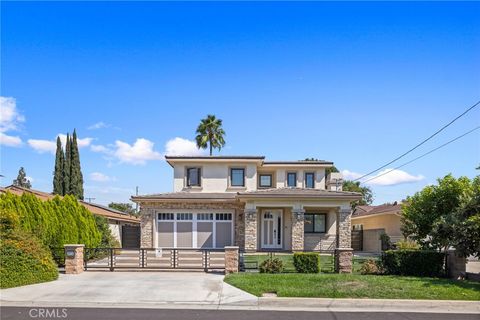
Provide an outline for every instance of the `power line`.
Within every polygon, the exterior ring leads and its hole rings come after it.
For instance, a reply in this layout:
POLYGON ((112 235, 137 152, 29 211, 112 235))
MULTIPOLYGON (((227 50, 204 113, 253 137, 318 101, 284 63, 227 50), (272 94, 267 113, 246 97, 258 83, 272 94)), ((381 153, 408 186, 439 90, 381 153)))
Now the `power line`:
POLYGON ((364 183, 376 179, 389 173, 393 171, 403 167, 413 162, 430 154, 439 149, 444 147, 449 144, 454 142, 467 135, 475 131, 476 130, 480 129, 480 126, 477 126, 477 127, 453 139, 443 144, 438 147, 427 152, 418 157, 411 160, 395 168, 383 173, 379 175, 366 180, 366 181, 361 182, 364 183))
POLYGON ((428 141, 441 132, 460 118, 480 104, 480 101, 479 101, 466 110, 461 114, 448 123, 438 130, 433 134, 406 152, 397 157, 386 164, 360 177, 353 180, 353 181, 357 181, 378 171, 386 167, 395 162, 416 149, 428 141))

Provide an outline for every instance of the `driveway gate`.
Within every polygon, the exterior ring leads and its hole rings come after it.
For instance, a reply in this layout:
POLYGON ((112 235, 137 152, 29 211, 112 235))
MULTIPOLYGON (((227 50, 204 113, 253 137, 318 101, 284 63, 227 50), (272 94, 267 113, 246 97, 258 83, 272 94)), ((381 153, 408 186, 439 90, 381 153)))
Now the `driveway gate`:
POLYGON ((207 271, 212 270, 225 270, 225 256, 224 249, 204 249, 150 248, 131 249, 111 248, 85 248, 84 254, 85 260, 84 259, 85 270, 92 269, 108 269, 113 272, 116 269, 151 269, 164 270, 175 269, 194 270, 194 269, 207 271))

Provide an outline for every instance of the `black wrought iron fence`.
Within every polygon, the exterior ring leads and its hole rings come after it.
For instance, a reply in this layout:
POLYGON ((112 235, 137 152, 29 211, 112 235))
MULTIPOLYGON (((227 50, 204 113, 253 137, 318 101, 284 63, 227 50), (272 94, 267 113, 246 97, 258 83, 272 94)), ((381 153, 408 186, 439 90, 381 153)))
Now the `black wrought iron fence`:
POLYGON ((50 248, 50 249, 53 259, 59 268, 60 267, 64 267, 65 265, 65 250, 62 246, 62 248, 50 248))

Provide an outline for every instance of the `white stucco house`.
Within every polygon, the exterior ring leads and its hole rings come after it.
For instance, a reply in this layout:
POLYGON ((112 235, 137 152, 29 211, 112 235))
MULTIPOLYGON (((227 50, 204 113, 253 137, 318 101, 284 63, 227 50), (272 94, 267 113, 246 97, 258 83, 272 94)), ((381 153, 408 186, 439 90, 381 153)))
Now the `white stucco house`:
POLYGON ((221 248, 234 245, 245 251, 280 251, 335 250, 351 264, 351 202, 361 198, 361 194, 341 191, 341 174, 333 173, 327 177, 324 169, 334 166, 332 162, 324 161, 266 161, 264 156, 167 156, 166 160, 173 169, 173 192, 148 195, 133 196, 132 200, 140 205, 141 213, 141 246, 145 248, 221 248))

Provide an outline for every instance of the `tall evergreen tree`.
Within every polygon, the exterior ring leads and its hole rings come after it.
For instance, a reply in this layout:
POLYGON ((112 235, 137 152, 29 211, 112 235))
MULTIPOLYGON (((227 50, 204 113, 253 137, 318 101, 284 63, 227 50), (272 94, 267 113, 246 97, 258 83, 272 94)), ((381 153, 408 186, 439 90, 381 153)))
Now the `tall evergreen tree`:
POLYGON ((78 147, 76 130, 74 128, 71 144, 71 157, 70 180, 70 193, 78 199, 83 200, 84 196, 83 183, 83 176, 81 170, 80 158, 79 153, 78 147))
POLYGON ((64 195, 69 194, 71 194, 70 190, 71 190, 70 182, 71 170, 71 145, 69 133, 67 133, 65 151, 65 159, 63 171, 64 194, 64 195))
POLYGON ((17 179, 13 180, 13 185, 29 189, 31 188, 31 184, 29 180, 27 179, 25 171, 23 167, 22 166, 19 170, 18 174, 17 179))
POLYGON ((62 197, 65 193, 64 188, 64 166, 65 158, 64 153, 61 142, 60 137, 57 137, 57 142, 56 153, 54 173, 53 184, 53 193, 58 195, 62 195, 62 197))

